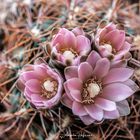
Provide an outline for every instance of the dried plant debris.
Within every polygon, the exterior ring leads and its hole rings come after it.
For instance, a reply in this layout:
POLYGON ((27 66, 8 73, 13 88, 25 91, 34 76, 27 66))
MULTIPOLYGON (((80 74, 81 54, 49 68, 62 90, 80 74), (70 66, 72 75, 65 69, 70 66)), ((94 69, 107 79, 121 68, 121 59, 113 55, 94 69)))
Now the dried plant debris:
POLYGON ((0 77, 0 139, 3 140, 74 140, 76 139, 85 140, 140 140, 140 97, 139 93, 140 79, 140 28, 139 24, 140 18, 140 2, 137 0, 133 1, 113 0, 51 0, 0 0, 0 77), (93 119, 91 116, 95 117, 95 114, 91 112, 86 108, 90 112, 83 118, 84 111, 77 109, 79 100, 82 101, 82 106, 90 106, 94 104, 95 100, 100 100, 100 93, 104 93, 104 83, 108 82, 108 88, 112 83, 107 76, 102 81, 104 72, 119 66, 122 68, 117 68, 116 73, 125 72, 119 78, 114 74, 117 78, 122 80, 120 84, 116 84, 114 92, 121 96, 123 90, 125 90, 125 99, 130 96, 128 99, 123 101, 115 96, 108 96, 111 100, 116 99, 116 101, 112 102, 112 106, 105 106, 107 110, 102 116, 102 109, 99 116, 93 119), (73 97, 67 95, 72 89, 79 82, 78 72, 84 83, 73 97), (112 110, 116 105, 119 112, 118 116, 113 119, 108 112, 112 110), (102 34, 109 28, 108 34, 112 28, 114 33, 107 37, 102 34), (31 98, 32 92, 24 90, 26 86, 37 93, 31 98), (118 34, 122 35, 116 44, 112 36, 117 38, 118 34), (68 82, 73 77, 78 81, 73 81, 69 86, 68 82), (91 59, 94 55, 99 58, 93 62, 91 59), (95 77, 85 80, 90 74, 95 77), (69 42, 70 48, 65 44, 66 40, 69 42), (38 91, 43 94, 38 99, 38 91), (96 64, 102 69, 97 71, 96 64), (101 67, 102 58, 105 65, 101 67), (74 39, 68 40, 71 34, 74 39), (79 42, 79 46, 74 44, 73 42, 79 42), (122 53, 119 52, 117 47, 121 48, 122 53), (79 92, 82 94, 81 99, 79 97, 79 92), (76 70, 81 68, 81 73, 76 70), (91 70, 98 72, 93 74, 91 70), (84 71, 88 69, 89 74, 84 71), (38 78, 41 82, 38 84, 38 78), (63 87, 63 81, 66 85, 63 87), (111 61, 117 60, 116 63, 111 61), (46 71, 47 75, 43 76, 46 71), (83 50, 79 47, 83 46, 83 50), (96 65, 92 65, 95 61, 96 65), (33 77, 32 81, 29 77, 33 77), (36 84, 33 86, 34 80, 36 84), (113 44, 116 48, 114 50, 113 44), (73 109, 71 105, 75 106, 73 109))

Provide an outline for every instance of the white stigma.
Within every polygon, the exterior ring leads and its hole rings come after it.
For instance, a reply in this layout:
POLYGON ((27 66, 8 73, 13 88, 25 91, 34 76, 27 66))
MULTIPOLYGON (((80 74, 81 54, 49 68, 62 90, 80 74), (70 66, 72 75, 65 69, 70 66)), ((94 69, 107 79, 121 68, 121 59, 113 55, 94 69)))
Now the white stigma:
POLYGON ((100 90, 100 88, 98 84, 94 83, 91 83, 89 84, 87 89, 89 93, 91 98, 93 98, 97 95, 99 94, 100 90))
POLYGON ((63 54, 64 58, 67 60, 73 60, 75 56, 71 51, 65 51, 63 54))
POLYGON ((51 92, 53 92, 55 87, 54 83, 49 80, 48 80, 46 81, 45 81, 43 85, 46 91, 51 92))
POLYGON ((112 50, 112 46, 109 44, 104 44, 104 46, 111 54, 112 50))

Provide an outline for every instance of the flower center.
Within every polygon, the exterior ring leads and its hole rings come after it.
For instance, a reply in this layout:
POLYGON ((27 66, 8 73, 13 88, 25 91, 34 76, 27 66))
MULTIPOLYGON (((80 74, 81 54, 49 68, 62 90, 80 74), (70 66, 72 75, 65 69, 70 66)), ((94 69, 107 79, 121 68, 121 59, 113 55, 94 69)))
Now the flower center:
POLYGON ((112 46, 111 42, 103 41, 102 40, 101 44, 107 51, 108 49, 108 52, 115 54, 116 53, 116 49, 112 46))
POLYGON ((42 96, 48 99, 49 99, 55 96, 57 92, 58 86, 57 80, 56 82, 54 79, 48 78, 49 79, 45 80, 42 86, 42 96))
POLYGON ((70 48, 64 48, 66 49, 62 49, 60 50, 65 59, 68 60, 72 61, 72 60, 79 55, 77 53, 74 49, 70 48))
POLYGON ((111 45, 109 44, 104 44, 104 46, 108 51, 108 52, 112 53, 113 49, 111 45))
POLYGON ((82 103, 85 104, 90 104, 94 103, 94 98, 99 94, 100 94, 102 89, 101 82, 96 80, 97 79, 91 78, 93 79, 89 79, 84 83, 83 87, 82 98, 82 103))
POLYGON ((73 53, 70 51, 65 51, 63 54, 64 58, 67 60, 68 60, 72 61, 75 57, 74 53, 73 53))

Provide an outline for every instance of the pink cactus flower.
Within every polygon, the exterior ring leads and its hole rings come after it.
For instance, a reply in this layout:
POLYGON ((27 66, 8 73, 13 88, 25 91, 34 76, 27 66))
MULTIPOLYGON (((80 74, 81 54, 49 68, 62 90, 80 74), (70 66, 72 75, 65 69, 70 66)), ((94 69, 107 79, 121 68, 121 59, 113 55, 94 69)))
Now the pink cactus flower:
POLYGON ((28 101, 38 109, 40 108, 44 108, 47 109, 52 107, 58 103, 61 97, 63 87, 62 89, 62 87, 63 81, 61 76, 58 72, 51 68, 46 64, 44 63, 40 63, 42 64, 27 65, 24 67, 22 72, 18 80, 17 86, 22 92, 23 90, 24 95, 28 101))
POLYGON ((96 121, 100 121, 104 119, 115 119, 119 117, 119 116, 123 116, 129 114, 129 107, 126 98, 130 96, 134 93, 133 86, 135 86, 135 84, 130 78, 133 74, 133 70, 129 68, 119 67, 118 68, 114 67, 114 68, 110 67, 110 61, 106 58, 101 58, 101 57, 97 52, 93 51, 92 51, 87 58, 86 62, 82 62, 79 66, 70 66, 65 68, 65 74, 66 82, 64 83, 65 93, 62 98, 62 103, 73 110, 73 114, 78 115, 83 122, 87 125, 88 125, 96 121))
POLYGON ((103 28, 99 28, 97 31, 97 33, 95 37, 95 44, 99 52, 102 57, 108 57, 113 59, 114 60, 119 60, 129 52, 131 46, 129 42, 128 44, 125 34, 125 31, 117 29, 117 26, 115 24, 111 23, 109 24, 103 28))
POLYGON ((59 63, 66 65, 76 65, 78 64, 81 57, 88 54, 90 52, 91 48, 90 40, 86 37, 85 36, 83 30, 79 29, 80 28, 75 28, 71 31, 68 30, 64 28, 61 28, 57 34, 55 36, 52 41, 51 48, 52 46, 52 49, 51 54, 56 56, 56 61, 59 63))

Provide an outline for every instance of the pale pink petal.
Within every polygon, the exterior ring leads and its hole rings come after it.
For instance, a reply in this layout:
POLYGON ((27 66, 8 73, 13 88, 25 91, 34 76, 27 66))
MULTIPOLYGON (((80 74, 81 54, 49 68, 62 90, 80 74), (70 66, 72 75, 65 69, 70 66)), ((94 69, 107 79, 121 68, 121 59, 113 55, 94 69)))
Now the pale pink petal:
POLYGON ((97 32, 98 36, 99 34, 100 39, 103 39, 106 34, 113 30, 116 30, 116 25, 115 24, 111 22, 112 23, 110 23, 106 26, 103 28, 99 28, 97 32))
POLYGON ((124 82, 124 84, 130 87, 133 91, 134 92, 138 91, 139 89, 139 87, 133 80, 129 79, 128 80, 124 82))
POLYGON ((30 103, 34 105, 36 109, 46 109, 46 108, 42 102, 32 102, 30 103))
POLYGON ((25 64, 27 65, 24 65, 23 69, 22 67, 22 72, 29 71, 33 71, 34 70, 34 66, 30 64, 25 64))
POLYGON ((40 96, 42 95, 36 94, 31 94, 31 99, 32 103, 35 102, 42 102, 46 99, 40 96))
POLYGON ((124 60, 112 61, 111 64, 111 68, 113 68, 126 67, 127 65, 127 60, 123 59, 124 60))
POLYGON ((127 101, 128 100, 122 100, 124 101, 117 102, 117 108, 119 112, 120 116, 125 116, 130 114, 130 110, 129 105, 127 101))
POLYGON ((49 109, 50 109, 57 104, 58 104, 59 100, 60 102, 59 98, 55 98, 54 100, 54 96, 53 98, 49 100, 43 101, 44 106, 49 109))
POLYGON ((31 91, 26 87, 25 86, 24 95, 25 96, 27 100, 31 102, 31 95, 34 93, 31 91))
POLYGON ((85 81, 90 78, 91 78, 91 77, 93 74, 93 69, 89 63, 85 62, 83 62, 83 64, 82 62, 78 68, 78 74, 79 78, 83 81, 85 81))
POLYGON ((110 23, 104 28, 107 29, 108 33, 109 32, 116 29, 116 25, 112 22, 110 23))
POLYGON ((101 41, 108 32, 108 30, 106 28, 103 28, 103 29, 98 29, 98 31, 97 31, 97 37, 95 41, 97 41, 98 40, 98 43, 97 43, 99 45, 99 41, 101 41), (99 40, 100 39, 100 40, 99 40))
POLYGON ((71 90, 70 92, 71 96, 75 101, 80 102, 82 101, 81 96, 81 92, 78 90, 71 90))
POLYGON ((17 81, 17 85, 16 85, 18 89, 22 91, 23 92, 25 87, 25 83, 21 78, 21 76, 17 81))
POLYGON ((75 36, 72 32, 68 31, 63 38, 65 42, 65 45, 69 48, 74 48, 76 45, 76 37, 75 36))
POLYGON ((77 90, 81 91, 82 89, 82 81, 80 79, 76 78, 71 78, 73 79, 70 79, 65 82, 65 87, 66 85, 68 89, 71 90, 77 90))
POLYGON ((115 30, 117 29, 113 30, 108 33, 104 36, 104 40, 109 42, 113 44, 111 45, 115 45, 116 41, 117 42, 120 35, 120 34, 119 30, 115 30))
POLYGON ((74 100, 72 107, 73 114, 77 115, 78 116, 83 116, 88 114, 85 109, 84 106, 83 104, 82 106, 82 104, 75 101, 74 100))
POLYGON ((84 31, 78 27, 74 28, 72 31, 76 36, 81 35, 85 35, 84 31))
POLYGON ((26 85, 31 91, 36 93, 37 92, 41 92, 41 86, 40 81, 39 81, 35 79, 32 79, 28 81, 25 83, 25 87, 26 85))
POLYGON ((84 116, 80 116, 80 118, 85 125, 89 125, 95 122, 95 120, 91 117, 88 115, 84 116))
POLYGON ((108 59, 107 58, 103 58, 99 60, 98 60, 96 64, 95 68, 93 72, 96 76, 99 80, 100 79, 105 76, 106 76, 106 75, 108 72, 110 68, 110 63, 108 59))
POLYGON ((89 105, 85 105, 85 109, 90 116, 94 119, 100 121, 102 120, 103 116, 103 110, 95 105, 93 104, 89 105))
POLYGON ((99 52, 102 57, 107 57, 113 59, 114 57, 114 55, 106 49, 104 45, 102 45, 98 46, 98 48, 99 52))
POLYGON ((125 42, 123 47, 122 48, 122 52, 124 49, 127 53, 130 49, 131 47, 131 44, 127 42, 125 42))
POLYGON ((109 119, 116 119, 120 117, 118 110, 114 110, 112 111, 104 111, 104 118, 109 119))
POLYGON ((123 82, 130 78, 133 74, 134 70, 127 68, 113 68, 113 70, 112 68, 104 78, 103 81, 104 84, 107 84, 115 82, 123 82))
POLYGON ((69 30, 65 28, 60 28, 59 33, 65 35, 68 31, 69 33, 69 30))
POLYGON ((65 81, 64 86, 65 92, 70 99, 71 100, 73 101, 74 100, 70 93, 70 91, 68 87, 67 88, 67 83, 65 81))
MULTIPOLYGON (((112 44, 114 48, 118 51, 122 48, 125 41, 125 32, 123 31, 119 31, 119 35, 115 37, 117 38, 115 39, 114 39, 112 43, 114 44, 112 44)), ((110 38, 110 40, 111 40, 111 39, 110 38)))
POLYGON ((121 83, 113 83, 111 84, 110 84, 104 87, 102 92, 104 92, 100 95, 103 97, 109 100, 114 101, 116 102, 121 101, 127 98, 133 94, 134 93, 131 89, 131 88, 126 85, 125 85, 121 83))
POLYGON ((44 77, 48 75, 47 74, 46 70, 43 66, 39 65, 34 65, 34 71, 35 71, 40 74, 40 76, 44 77))
POLYGON ((88 57, 86 61, 91 65, 94 70, 96 63, 101 57, 96 51, 92 51, 88 56, 88 57))
POLYGON ((111 111, 116 109, 116 103, 112 101, 99 97, 98 96, 95 100, 95 105, 96 105, 102 109, 104 110, 111 111))
POLYGON ((126 53, 128 53, 131 47, 131 45, 127 42, 125 42, 123 47, 122 48, 115 56, 114 61, 121 59, 125 54, 126 56, 126 53))
POLYGON ((29 101, 31 104, 33 104, 35 107, 39 109, 39 108, 44 108, 44 106, 43 106, 44 104, 41 101, 38 100, 39 98, 34 99, 32 98, 32 96, 38 96, 38 94, 35 94, 29 90, 27 87, 25 89, 24 95, 28 101, 29 101), (34 95, 33 94, 34 94, 34 95), (33 99, 33 100, 32 100, 33 99))
POLYGON ((67 80, 75 77, 78 77, 78 67, 76 66, 68 66, 70 67, 66 67, 64 71, 65 75, 65 77, 67 80))
POLYGON ((82 55, 86 55, 87 52, 89 52, 91 48, 89 39, 82 35, 78 35, 80 36, 77 36, 77 47, 74 49, 77 49, 78 53, 80 53, 82 55), (85 53, 83 53, 84 51, 85 53))
POLYGON ((60 34, 58 34, 54 37, 52 42, 52 46, 55 46, 59 43, 63 44, 64 42, 64 35, 63 35, 59 33, 60 34))
POLYGON ((73 101, 69 99, 69 98, 65 93, 62 97, 61 101, 62 103, 63 104, 69 108, 70 108, 71 110, 72 106, 73 101))
POLYGON ((35 71, 26 71, 28 72, 23 72, 22 74, 24 78, 25 81, 27 81, 31 79, 35 79, 42 80, 43 78, 43 76, 39 73, 35 71))

